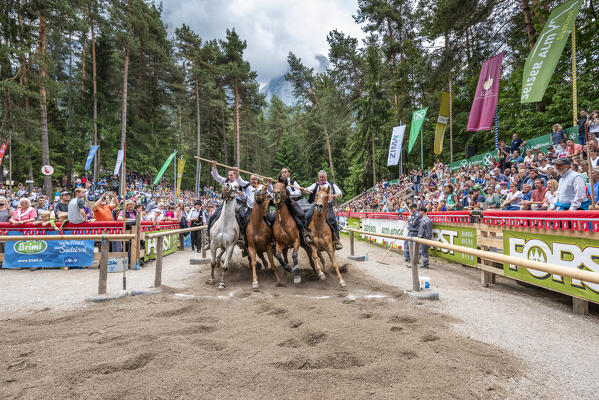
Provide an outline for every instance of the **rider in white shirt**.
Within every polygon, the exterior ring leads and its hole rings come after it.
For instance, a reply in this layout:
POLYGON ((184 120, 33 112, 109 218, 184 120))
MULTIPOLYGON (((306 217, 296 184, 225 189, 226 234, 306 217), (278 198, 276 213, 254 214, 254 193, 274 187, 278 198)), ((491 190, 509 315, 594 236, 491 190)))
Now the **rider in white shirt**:
MULTIPOLYGON (((342 193, 339 187, 335 184, 328 181, 326 172, 322 169, 318 174, 318 181, 316 182, 305 190, 310 193, 308 201, 311 205, 314 201, 319 187, 324 187, 328 186, 330 189, 330 196, 335 199, 339 199, 342 197, 342 193)), ((340 242, 339 233, 339 229, 336 217, 335 216, 332 204, 330 204, 327 218, 327 222, 332 229, 333 230, 334 244, 336 250, 341 250, 343 247, 340 242)), ((313 215, 315 206, 309 209, 306 215, 307 224, 309 224, 313 215)))

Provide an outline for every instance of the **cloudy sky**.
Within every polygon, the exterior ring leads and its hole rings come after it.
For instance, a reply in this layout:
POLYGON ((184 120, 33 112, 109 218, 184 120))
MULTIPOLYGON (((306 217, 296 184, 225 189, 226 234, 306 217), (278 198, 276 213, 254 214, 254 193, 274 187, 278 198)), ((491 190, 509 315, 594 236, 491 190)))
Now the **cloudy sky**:
POLYGON ((318 66, 313 55, 319 54, 328 55, 326 36, 333 28, 355 37, 363 38, 362 30, 354 21, 352 16, 357 11, 357 0, 163 0, 164 18, 172 35, 175 28, 183 23, 187 24, 204 39, 224 38, 226 28, 234 28, 243 40, 247 40, 246 58, 257 73, 261 84, 266 84, 273 78, 285 74, 287 67, 286 57, 290 50, 300 57, 304 63, 310 66, 318 66))

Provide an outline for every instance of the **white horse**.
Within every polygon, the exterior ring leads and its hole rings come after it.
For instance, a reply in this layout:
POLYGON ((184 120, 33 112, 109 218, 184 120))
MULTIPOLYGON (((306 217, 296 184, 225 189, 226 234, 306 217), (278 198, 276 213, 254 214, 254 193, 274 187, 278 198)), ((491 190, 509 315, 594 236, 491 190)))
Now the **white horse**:
POLYGON ((226 287, 224 281, 224 275, 228 268, 230 263, 233 251, 239 237, 240 232, 240 228, 236 218, 236 214, 238 207, 236 199, 235 201, 236 188, 229 183, 225 183, 222 188, 223 206, 220 215, 210 230, 211 274, 207 283, 211 284, 215 282, 214 275, 215 267, 221 266, 221 259, 223 254, 226 253, 224 263, 222 266, 221 278, 218 284, 218 289, 223 289, 226 287), (222 250, 218 255, 216 250, 222 250))

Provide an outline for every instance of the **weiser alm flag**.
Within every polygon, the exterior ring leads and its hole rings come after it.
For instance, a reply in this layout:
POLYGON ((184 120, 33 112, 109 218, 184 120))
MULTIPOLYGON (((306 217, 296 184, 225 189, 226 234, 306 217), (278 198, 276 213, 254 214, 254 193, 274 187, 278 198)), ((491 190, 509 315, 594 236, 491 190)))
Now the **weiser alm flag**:
POLYGON ((170 163, 176 155, 176 151, 174 151, 167 159, 159 171, 155 179, 153 184, 156 185, 160 180, 168 167, 170 163))
POLYGON ((90 148, 86 161, 85 168, 83 169, 88 170, 89 170, 91 166, 92 161, 99 147, 100 146, 94 145, 93 144, 90 148))
POLYGON ((177 177, 176 194, 177 198, 180 194, 182 177, 185 164, 185 159, 180 159, 178 160, 177 165, 177 177))
POLYGON ((413 111, 413 116, 411 126, 409 141, 408 152, 411 152, 412 148, 415 143, 419 133, 422 127, 428 108, 424 108, 424 109, 413 111))
POLYGON ((541 101, 552 76, 571 31, 582 4, 583 0, 570 0, 553 10, 542 32, 527 59, 524 67, 521 96, 521 103, 528 103, 541 101))
POLYGON ((122 162, 124 157, 124 152, 121 148, 119 151, 118 149, 118 153, 116 162, 113 175, 119 175, 119 170, 120 172, 122 162))
POLYGON ((393 128, 391 140, 390 142, 387 166, 397 165, 401 156, 402 144, 404 136, 406 125, 402 125, 393 128))
POLYGON ((445 131, 448 123, 449 123, 450 101, 450 97, 448 92, 442 92, 441 104, 438 118, 435 131, 434 152, 436 154, 441 154, 443 146, 443 140, 445 131))
POLYGON ((3 142, 1 146, 0 147, 0 165, 2 164, 3 158, 5 154, 7 146, 6 143, 3 142))
POLYGON ((499 84, 501 72, 501 68, 504 52, 502 52, 497 55, 485 61, 482 66, 474 99, 468 120, 467 131, 476 131, 491 130, 498 99, 499 84))

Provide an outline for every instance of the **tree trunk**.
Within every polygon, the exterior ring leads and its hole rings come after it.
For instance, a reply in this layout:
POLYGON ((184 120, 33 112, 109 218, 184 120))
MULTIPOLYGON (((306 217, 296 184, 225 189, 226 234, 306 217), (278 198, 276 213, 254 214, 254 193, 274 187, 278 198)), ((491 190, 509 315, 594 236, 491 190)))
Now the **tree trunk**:
POLYGON ((82 53, 81 57, 82 67, 81 73, 82 73, 81 77, 82 81, 82 92, 85 92, 86 68, 86 57, 87 55, 86 50, 87 52, 86 43, 86 39, 84 36, 82 39, 82 53))
POLYGON ((529 2, 528 0, 521 0, 522 5, 522 9, 524 17, 528 40, 530 49, 534 48, 536 32, 533 25, 532 20, 531 12, 529 2))
MULTIPOLYGON (((29 180, 32 182, 28 184, 30 193, 33 189, 33 177, 31 155, 32 151, 31 138, 29 128, 29 123, 24 123, 24 134, 27 142, 28 154, 28 158, 29 180)), ((28 63, 25 54, 20 55, 20 69, 21 67, 20 83, 23 88, 27 88, 27 77, 28 63)), ((25 49, 24 31, 22 14, 21 9, 21 2, 17 1, 18 24, 19 28, 19 41, 22 49, 25 49)), ((25 116, 29 117, 29 96, 25 95, 24 98, 24 102, 25 116)))
MULTIPOLYGON (((91 1, 93 0, 88 0, 88 12, 91 35, 92 59, 92 77, 93 99, 93 144, 98 146, 97 114, 97 90, 96 67, 95 37, 94 26, 94 20, 92 16, 91 1)), ((96 182, 98 177, 98 170, 100 153, 100 149, 98 147, 94 160, 93 180, 96 182)))
MULTIPOLYGON (((396 64, 395 53, 392 53, 391 56, 392 66, 393 78, 393 82, 394 104, 398 110, 399 104, 399 100, 397 92, 397 68, 396 64)), ((392 30, 390 18, 387 18, 387 25, 390 45, 393 40, 393 30, 392 30)))
MULTIPOLYGON (((200 109, 199 86, 199 82, 197 78, 195 80, 196 113, 197 131, 197 156, 200 157, 201 155, 201 120, 200 109)), ((199 159, 196 159, 196 171, 195 190, 196 194, 200 195, 201 187, 201 163, 199 159)))
MULTIPOLYGON (((72 132, 73 122, 72 113, 73 115, 72 98, 73 98, 72 91, 72 37, 69 33, 69 53, 68 76, 68 93, 67 114, 68 112, 67 121, 67 131, 70 135, 72 132)), ((72 173, 72 165, 73 151, 71 146, 67 146, 67 154, 65 166, 65 174, 67 178, 67 181, 70 181, 72 173)))
POLYGON ((375 186, 377 181, 376 178, 376 168, 375 170, 376 164, 375 147, 374 132, 371 136, 372 152, 372 164, 373 172, 373 185, 371 186, 375 186))
POLYGON ((124 149, 126 139, 127 115, 127 108, 128 86, 128 75, 129 53, 129 48, 127 47, 125 48, 124 61, 123 86, 122 108, 121 125, 121 149, 124 149))
POLYGON ((240 165, 240 139, 239 116, 239 99, 238 82, 236 78, 234 81, 234 118, 235 140, 235 165, 238 169, 240 165))
MULTIPOLYGON (((49 146, 47 111, 47 92, 45 86, 48 76, 46 63, 47 43, 45 17, 40 10, 39 23, 39 41, 40 63, 40 109, 41 123, 42 165, 50 165, 49 146)), ((52 184, 51 177, 47 175, 44 175, 43 191, 50 198, 52 191, 52 184)))
POLYGON ((183 134, 182 129, 182 109, 181 104, 177 104, 178 120, 178 153, 181 154, 182 148, 182 138, 183 134))

